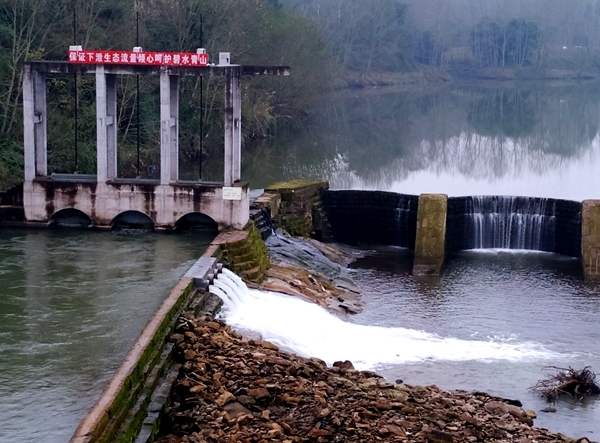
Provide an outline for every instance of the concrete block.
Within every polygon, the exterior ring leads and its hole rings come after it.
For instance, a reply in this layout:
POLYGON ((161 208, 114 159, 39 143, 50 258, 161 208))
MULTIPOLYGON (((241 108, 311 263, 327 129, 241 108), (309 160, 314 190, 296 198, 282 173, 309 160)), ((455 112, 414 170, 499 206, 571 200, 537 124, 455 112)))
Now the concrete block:
POLYGON ((414 260, 413 267, 413 275, 417 276, 434 275, 439 275, 443 266, 445 253, 446 220, 448 199, 447 195, 437 194, 422 194, 419 198, 414 260))
POLYGON ((272 217, 278 213, 281 203, 281 196, 277 193, 264 193, 257 198, 254 203, 260 206, 266 210, 269 214, 272 217))
POLYGON ((218 271, 218 264, 216 259, 212 257, 202 257, 196 261, 186 273, 184 277, 193 279, 195 288, 197 289, 206 290, 211 283, 218 271))
POLYGON ((585 200, 582 204, 582 240, 581 247, 582 261, 584 272, 585 279, 600 279, 600 200, 585 200))

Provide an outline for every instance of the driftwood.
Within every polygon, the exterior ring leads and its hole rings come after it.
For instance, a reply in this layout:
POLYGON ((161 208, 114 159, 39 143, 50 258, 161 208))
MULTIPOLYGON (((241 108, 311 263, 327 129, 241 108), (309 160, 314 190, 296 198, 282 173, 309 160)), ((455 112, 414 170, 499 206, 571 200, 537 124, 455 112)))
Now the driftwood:
POLYGON ((567 395, 574 398, 581 398, 586 395, 600 395, 600 387, 596 382, 596 374, 592 371, 589 365, 580 370, 576 370, 571 367, 567 368, 561 368, 553 366, 544 369, 552 369, 560 371, 546 379, 538 381, 535 385, 529 388, 530 391, 537 393, 551 401, 558 399, 561 396, 567 395))

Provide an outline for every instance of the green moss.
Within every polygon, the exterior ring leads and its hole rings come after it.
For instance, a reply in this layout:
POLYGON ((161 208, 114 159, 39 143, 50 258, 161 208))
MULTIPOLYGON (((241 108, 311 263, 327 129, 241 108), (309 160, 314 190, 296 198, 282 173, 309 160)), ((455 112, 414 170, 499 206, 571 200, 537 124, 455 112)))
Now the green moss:
POLYGON ((251 221, 246 227, 247 235, 243 240, 222 245, 213 256, 217 258, 231 270, 245 279, 256 283, 260 283, 264 280, 266 272, 270 265, 267 247, 262 239, 258 230, 251 221))
POLYGON ((311 214, 297 214, 295 215, 288 215, 282 218, 281 224, 288 233, 293 236, 300 237, 310 237, 313 230, 313 222, 311 214))
POLYGON ((272 193, 279 193, 281 200, 278 213, 272 215, 278 225, 293 236, 306 237, 310 237, 315 229, 313 225, 313 214, 315 206, 318 206, 320 197, 320 191, 328 188, 329 184, 325 181, 303 180, 294 180, 275 183, 265 189, 265 192, 272 193))
MULTIPOLYGON (((139 401, 145 387, 146 379, 161 359, 161 355, 165 346, 167 337, 174 327, 174 319, 183 303, 187 301, 193 289, 193 284, 190 282, 163 320, 156 333, 142 354, 131 373, 125 380, 121 389, 117 395, 108 411, 108 423, 101 429, 97 429, 95 436, 89 441, 95 443, 112 442, 124 422, 139 401)), ((147 404, 150 399, 150 394, 147 399, 141 402, 132 420, 127 426, 119 441, 130 442, 134 440, 140 429, 146 413, 147 404)))

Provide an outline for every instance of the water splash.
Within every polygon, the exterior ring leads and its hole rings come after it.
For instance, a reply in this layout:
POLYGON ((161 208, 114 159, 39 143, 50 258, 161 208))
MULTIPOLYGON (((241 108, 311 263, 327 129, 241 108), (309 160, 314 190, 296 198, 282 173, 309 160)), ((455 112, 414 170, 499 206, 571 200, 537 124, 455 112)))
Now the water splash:
POLYGON ((520 361, 537 361, 556 357, 555 353, 545 349, 539 343, 529 342, 501 341, 493 339, 485 340, 466 340, 450 337, 442 337, 422 331, 404 328, 391 328, 353 324, 336 317, 319 306, 297 298, 270 292, 246 289, 238 294, 240 280, 233 283, 234 287, 228 287, 230 283, 220 284, 214 293, 224 299, 224 306, 221 315, 228 324, 237 330, 257 332, 263 339, 274 343, 284 349, 306 357, 318 357, 330 364, 338 360, 351 360, 357 369, 376 369, 382 366, 440 360, 455 361, 477 360, 491 362, 497 360, 520 361))

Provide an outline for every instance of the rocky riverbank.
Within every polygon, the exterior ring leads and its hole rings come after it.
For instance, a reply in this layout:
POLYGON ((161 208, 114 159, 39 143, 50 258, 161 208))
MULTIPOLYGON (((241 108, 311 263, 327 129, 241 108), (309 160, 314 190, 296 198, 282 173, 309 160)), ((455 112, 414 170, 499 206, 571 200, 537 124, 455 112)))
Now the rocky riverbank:
POLYGON ((353 370, 350 362, 339 363, 332 367, 315 358, 308 359, 283 352, 271 343, 244 339, 223 323, 207 316, 196 318, 189 314, 181 317, 173 337, 176 357, 181 366, 179 376, 173 387, 162 424, 163 434, 157 439, 160 443, 204 442, 445 442, 589 442, 584 438, 576 440, 532 426, 535 412, 522 410, 518 401, 497 398, 484 393, 448 392, 433 386, 411 386, 401 383, 392 385, 375 373, 353 370))

